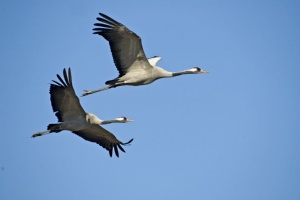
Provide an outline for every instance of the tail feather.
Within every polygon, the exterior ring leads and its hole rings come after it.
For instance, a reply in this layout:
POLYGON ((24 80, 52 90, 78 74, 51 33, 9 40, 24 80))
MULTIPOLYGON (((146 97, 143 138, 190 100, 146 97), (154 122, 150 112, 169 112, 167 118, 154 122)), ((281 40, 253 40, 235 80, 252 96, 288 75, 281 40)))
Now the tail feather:
POLYGON ((120 81, 120 77, 117 77, 117 78, 110 80, 106 81, 105 84, 108 85, 113 86, 117 86, 121 84, 124 84, 122 83, 124 82, 120 81))
POLYGON ((49 124, 47 128, 50 132, 57 132, 55 133, 62 131, 60 124, 49 124))

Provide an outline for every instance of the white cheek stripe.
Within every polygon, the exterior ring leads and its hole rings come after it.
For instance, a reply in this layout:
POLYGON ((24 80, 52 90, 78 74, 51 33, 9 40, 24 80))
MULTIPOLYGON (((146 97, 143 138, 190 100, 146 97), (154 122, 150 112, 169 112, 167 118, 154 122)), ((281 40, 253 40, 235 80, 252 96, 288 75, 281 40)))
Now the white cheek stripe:
POLYGON ((121 117, 120 118, 116 118, 116 120, 123 121, 125 119, 121 117))

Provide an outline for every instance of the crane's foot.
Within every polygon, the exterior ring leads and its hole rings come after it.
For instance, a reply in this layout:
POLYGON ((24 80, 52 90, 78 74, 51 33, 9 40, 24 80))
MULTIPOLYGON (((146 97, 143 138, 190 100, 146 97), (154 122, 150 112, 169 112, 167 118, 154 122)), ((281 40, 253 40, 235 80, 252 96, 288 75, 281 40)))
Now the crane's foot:
POLYGON ((33 138, 47 134, 48 134, 51 132, 48 130, 45 131, 36 133, 31 136, 33 138))
POLYGON ((81 95, 81 96, 85 96, 89 95, 93 93, 91 90, 83 90, 86 92, 81 95))
POLYGON ((41 133, 38 133, 34 134, 30 137, 34 138, 38 136, 42 136, 42 134, 41 133))

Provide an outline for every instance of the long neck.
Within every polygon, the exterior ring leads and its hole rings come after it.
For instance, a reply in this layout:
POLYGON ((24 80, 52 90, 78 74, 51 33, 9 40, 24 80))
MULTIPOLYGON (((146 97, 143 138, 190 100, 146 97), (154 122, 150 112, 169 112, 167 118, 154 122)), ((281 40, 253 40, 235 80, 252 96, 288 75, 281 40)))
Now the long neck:
POLYGON ((176 76, 187 74, 195 74, 189 71, 181 71, 179 72, 173 72, 172 75, 173 77, 176 76))
POLYGON ((154 77, 159 78, 163 78, 172 77, 173 75, 173 73, 165 70, 165 69, 155 66, 154 70, 155 68, 154 74, 153 72, 154 77))
POLYGON ((125 122, 121 121, 115 119, 113 120, 105 120, 101 122, 101 124, 105 124, 118 123, 123 123, 125 122))

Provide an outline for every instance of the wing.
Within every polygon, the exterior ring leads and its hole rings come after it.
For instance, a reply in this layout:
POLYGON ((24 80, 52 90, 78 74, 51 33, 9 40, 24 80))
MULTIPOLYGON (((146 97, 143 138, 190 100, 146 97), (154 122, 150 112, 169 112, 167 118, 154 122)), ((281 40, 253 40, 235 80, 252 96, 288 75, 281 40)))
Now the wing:
POLYGON ((98 144, 104 148, 109 151, 110 158, 111 156, 112 158, 113 151, 113 149, 117 157, 119 157, 119 154, 118 149, 119 149, 124 152, 125 152, 121 145, 126 145, 132 142, 134 140, 132 139, 126 143, 123 143, 117 139, 114 135, 105 129, 98 125, 92 124, 91 124, 84 129, 79 131, 74 131, 72 132, 79 136, 88 141, 97 143, 98 144))
POLYGON ((65 68, 63 71, 64 80, 57 74, 58 81, 53 80, 54 84, 52 83, 50 86, 50 97, 53 110, 54 113, 55 111, 59 122, 61 122, 76 118, 79 116, 85 117, 86 114, 80 103, 78 98, 75 93, 72 83, 72 79, 71 70, 69 67, 68 74, 68 76, 65 68))
POLYGON ((94 33, 102 36, 109 42, 114 62, 119 72, 120 76, 124 75, 129 69, 136 60, 142 61, 148 63, 148 61, 145 55, 142 45, 141 38, 122 24, 107 16, 101 13, 98 14, 102 17, 96 19, 103 23, 97 23, 93 24, 98 28, 94 28, 94 33))

